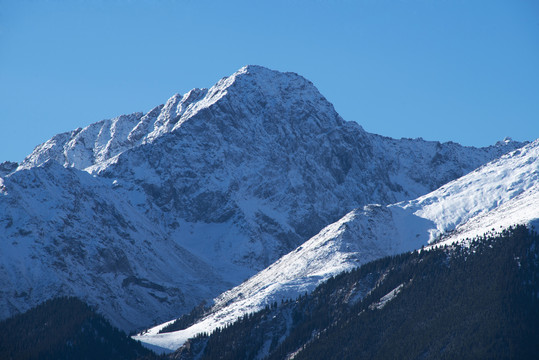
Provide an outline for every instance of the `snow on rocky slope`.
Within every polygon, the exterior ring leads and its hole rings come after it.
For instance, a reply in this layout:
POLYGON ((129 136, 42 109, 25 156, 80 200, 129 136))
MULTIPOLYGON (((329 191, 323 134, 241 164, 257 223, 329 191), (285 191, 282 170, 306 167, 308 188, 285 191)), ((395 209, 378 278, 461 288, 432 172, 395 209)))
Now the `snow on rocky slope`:
POLYGON ((124 115, 56 136, 38 147, 15 169, 15 163, 5 164, 0 170, 0 285, 1 291, 0 318, 25 310, 47 298, 62 294, 79 296, 96 306, 117 325, 127 330, 172 318, 190 310, 197 301, 214 297, 264 268, 355 208, 371 203, 387 204, 418 197, 521 145, 511 141, 484 148, 463 147, 457 144, 405 139, 397 140, 367 133, 357 123, 344 121, 311 82, 294 73, 283 73, 256 66, 247 66, 208 89, 195 89, 182 96, 176 95, 147 113, 124 115))
POLYGON ((387 206, 371 205, 352 211, 338 221, 326 227, 318 234, 247 281, 217 297, 209 315, 187 329, 169 333, 157 334, 166 324, 153 328, 135 339, 171 350, 178 348, 189 338, 201 332, 210 332, 217 327, 221 327, 243 315, 260 309, 282 299, 295 298, 301 294, 312 291, 318 284, 332 276, 378 258, 420 248, 429 244, 451 244, 517 224, 539 225, 539 140, 510 153, 418 199, 387 206))
MULTIPOLYGON (((501 211, 508 211, 507 207, 517 206, 519 199, 532 196, 539 191, 539 139, 530 144, 509 153, 487 164, 459 179, 444 185, 435 191, 411 201, 404 202, 396 205, 419 217, 431 220, 436 224, 436 228, 430 231, 429 243, 435 242, 442 234, 453 238, 461 231, 460 227, 471 219, 485 216, 494 210, 501 211)), ((539 205, 530 207, 534 217, 539 210, 539 205)), ((529 221, 528 217, 522 212, 522 221, 529 221)), ((501 217, 498 221, 504 221, 509 220, 501 217)), ((488 230, 484 228, 478 231, 488 230)))
POLYGON ((0 194, 0 227, 2 231, 0 265, 0 309, 3 314, 9 314, 52 297, 77 294, 96 306, 119 326, 125 329, 132 329, 141 325, 158 321, 155 309, 169 308, 168 313, 179 307, 191 307, 217 292, 225 290, 228 286, 214 269, 167 237, 125 199, 115 194, 110 180, 97 178, 76 169, 67 169, 52 160, 36 168, 19 171, 5 178, 0 194))
POLYGON ((97 123, 73 132, 59 135, 37 148, 18 169, 32 167, 50 158, 68 167, 84 169, 93 174, 117 180, 127 198, 146 194, 145 203, 135 202, 152 220, 193 252, 214 264, 231 255, 238 269, 232 271, 226 263, 221 268, 239 281, 247 270, 260 270, 354 208, 369 203, 387 204, 424 194, 521 145, 514 142, 480 149, 418 140, 396 140, 366 133, 356 122, 344 122, 330 104, 309 81, 293 73, 282 73, 255 66, 247 66, 208 89, 195 89, 183 96, 176 95, 144 116, 139 113, 97 123), (234 239, 220 235, 225 232, 235 234, 234 239), (201 239, 207 245, 200 248, 201 239))

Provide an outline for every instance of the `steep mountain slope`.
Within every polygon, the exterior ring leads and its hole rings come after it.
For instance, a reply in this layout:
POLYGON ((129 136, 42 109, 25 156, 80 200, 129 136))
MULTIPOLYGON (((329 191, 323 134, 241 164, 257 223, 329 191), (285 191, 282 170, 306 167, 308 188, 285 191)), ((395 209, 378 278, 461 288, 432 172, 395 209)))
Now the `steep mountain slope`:
POLYGON ((166 237, 124 199, 113 191, 110 180, 97 178, 79 170, 65 168, 52 160, 39 167, 19 171, 5 178, 4 189, 0 197, 0 226, 2 233, 0 264, 0 309, 2 314, 16 313, 48 298, 64 295, 79 295, 91 303, 99 305, 99 309, 123 329, 129 329, 159 320, 154 309, 173 314, 181 307, 191 308, 204 299, 226 289, 229 285, 212 268, 166 237))
POLYGON ((168 323, 155 327, 136 339, 170 349, 177 348, 189 338, 201 332, 210 332, 229 323, 242 316, 261 309, 268 305, 312 291, 318 284, 343 271, 347 271, 369 261, 385 256, 421 248, 431 243, 439 244, 441 240, 446 244, 461 241, 516 224, 539 225, 539 140, 504 156, 418 199, 387 206, 371 205, 352 211, 337 222, 328 226, 318 234, 247 281, 216 298, 215 303, 207 316, 186 329, 169 333, 158 333, 168 323))
POLYGON ((498 225, 506 226, 516 223, 527 223, 538 218, 539 207, 534 206, 532 199, 536 198, 539 191, 539 139, 532 143, 501 157, 465 176, 441 187, 437 190, 412 201, 397 204, 397 206, 419 217, 431 220, 436 224, 436 229, 431 231, 429 242, 435 242, 443 234, 447 234, 454 240, 463 239, 463 234, 458 234, 464 230, 459 225, 466 223, 471 218, 476 218, 474 227, 478 233, 483 233, 489 230, 487 224, 479 226, 478 219, 486 217, 498 216, 498 225), (507 217, 510 210, 519 208, 517 217, 507 217))
POLYGON ((38 147, 14 170, 14 164, 3 165, 0 183, 0 282, 2 291, 0 318, 20 312, 57 293, 82 297, 112 319, 115 325, 128 330, 168 319, 186 312, 203 299, 209 299, 261 270, 355 208, 370 203, 386 204, 419 196, 521 145, 510 141, 482 149, 418 140, 395 140, 367 133, 355 122, 345 122, 311 83, 297 74, 277 72, 257 66, 247 66, 208 89, 195 89, 183 96, 176 95, 146 114, 137 113, 95 123, 85 128, 58 135, 38 147))
POLYGON ((483 237, 465 246, 453 246, 426 251, 407 253, 374 261, 349 272, 341 274, 320 285, 312 294, 301 296, 295 300, 269 306, 257 313, 246 316, 232 325, 214 332, 210 337, 204 334, 191 341, 170 357, 177 359, 356 359, 360 358, 377 359, 477 359, 508 358, 533 359, 539 350, 539 296, 539 236, 520 226, 487 237, 483 237))

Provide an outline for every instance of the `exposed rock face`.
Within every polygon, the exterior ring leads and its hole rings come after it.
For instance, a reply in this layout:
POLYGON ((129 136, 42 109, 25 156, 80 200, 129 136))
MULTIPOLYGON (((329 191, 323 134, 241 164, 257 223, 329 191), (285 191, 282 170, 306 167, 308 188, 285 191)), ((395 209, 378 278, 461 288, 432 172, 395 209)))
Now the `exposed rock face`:
POLYGON ((19 164, 15 162, 7 161, 0 163, 0 177, 3 177, 7 175, 16 170, 19 164))
POLYGON ((371 203, 387 204, 420 196, 521 145, 514 142, 504 142, 488 148, 476 148, 418 140, 397 140, 367 133, 357 123, 344 121, 311 82, 294 73, 282 73, 257 66, 247 66, 208 89, 195 89, 182 96, 176 95, 147 113, 124 115, 56 136, 38 147, 15 170, 13 164, 0 171, 0 261, 0 317, 25 310, 46 298, 60 294, 80 296, 97 306, 118 325, 127 330, 172 318, 190 309, 200 301, 215 296, 265 267, 353 209, 371 203))

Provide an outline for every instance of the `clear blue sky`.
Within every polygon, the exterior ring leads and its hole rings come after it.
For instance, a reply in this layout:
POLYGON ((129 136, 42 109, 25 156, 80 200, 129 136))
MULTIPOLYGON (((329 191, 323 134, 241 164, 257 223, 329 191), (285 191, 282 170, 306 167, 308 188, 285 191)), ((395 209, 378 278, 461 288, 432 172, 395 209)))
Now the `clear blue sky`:
POLYGON ((164 102, 175 93, 184 93, 194 87, 208 87, 246 64, 257 64, 281 71, 294 71, 310 79, 333 104, 344 119, 357 121, 368 131, 392 137, 422 137, 427 140, 454 141, 467 145, 486 146, 508 135, 520 141, 539 138, 539 0, 438 1, 418 0, 283 1, 129 0, 42 0, 0 0, 0 160, 21 161, 35 146, 56 134, 121 114, 147 110, 164 102))

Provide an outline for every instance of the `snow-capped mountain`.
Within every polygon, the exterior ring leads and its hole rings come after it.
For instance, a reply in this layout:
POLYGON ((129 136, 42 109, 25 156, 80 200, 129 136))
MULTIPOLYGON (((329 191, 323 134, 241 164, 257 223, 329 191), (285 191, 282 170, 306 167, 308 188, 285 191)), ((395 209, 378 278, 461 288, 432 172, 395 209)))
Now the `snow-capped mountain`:
POLYGON ((47 298, 62 294, 79 296, 96 306, 117 325, 130 329, 169 319, 188 311, 200 300, 214 297, 264 268, 355 208, 371 203, 387 204, 418 197, 521 145, 510 140, 487 148, 464 147, 457 144, 405 139, 397 140, 367 133, 357 123, 344 121, 311 82, 294 73, 283 73, 256 66, 247 66, 208 89, 194 89, 183 96, 177 95, 148 112, 121 116, 56 136, 38 147, 16 169, 12 162, 0 168, 0 282, 1 288, 0 317, 23 311, 47 298))
POLYGON ((491 232, 495 232, 516 224, 539 225, 539 139, 534 142, 501 157, 458 179, 451 182, 432 192, 417 199, 386 206, 370 205, 352 211, 338 221, 326 227, 318 234, 247 281, 217 297, 214 305, 207 316, 186 329, 174 332, 158 334, 160 330, 169 323, 154 327, 135 339, 173 351, 198 333, 209 333, 218 327, 222 327, 246 314, 254 312, 281 300, 293 299, 306 292, 310 292, 318 285, 332 276, 378 258, 420 248, 464 241, 491 232))

